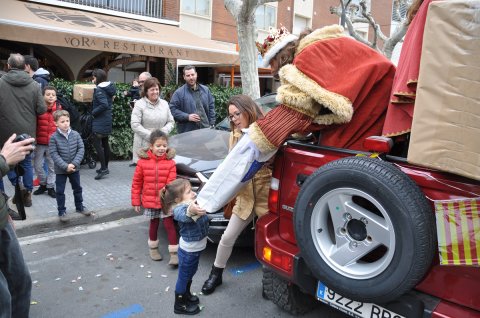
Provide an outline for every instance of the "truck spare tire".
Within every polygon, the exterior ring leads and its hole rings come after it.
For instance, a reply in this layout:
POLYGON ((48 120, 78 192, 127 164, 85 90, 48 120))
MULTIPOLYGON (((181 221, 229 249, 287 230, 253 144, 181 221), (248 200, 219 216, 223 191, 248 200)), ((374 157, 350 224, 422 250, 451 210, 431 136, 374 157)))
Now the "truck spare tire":
POLYGON ((301 257, 303 257, 317 279, 341 295, 357 301, 381 303, 395 299, 412 288, 422 279, 429 268, 435 253, 436 241, 435 219, 431 206, 418 186, 404 173, 398 168, 389 163, 377 159, 365 157, 349 157, 330 162, 314 172, 303 184, 296 201, 294 211, 295 234, 301 257))

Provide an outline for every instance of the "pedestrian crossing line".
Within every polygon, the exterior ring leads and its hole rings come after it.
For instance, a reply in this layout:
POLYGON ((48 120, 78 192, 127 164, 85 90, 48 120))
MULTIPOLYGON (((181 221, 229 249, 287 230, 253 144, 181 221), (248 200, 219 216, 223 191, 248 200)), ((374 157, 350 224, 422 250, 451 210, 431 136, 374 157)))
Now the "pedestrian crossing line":
POLYGON ((47 241, 59 238, 85 234, 103 231, 127 225, 137 224, 148 221, 145 217, 141 216, 135 216, 137 217, 132 217, 114 221, 99 224, 87 225, 83 225, 56 231, 34 235, 23 237, 18 239, 21 246, 30 245, 47 241))

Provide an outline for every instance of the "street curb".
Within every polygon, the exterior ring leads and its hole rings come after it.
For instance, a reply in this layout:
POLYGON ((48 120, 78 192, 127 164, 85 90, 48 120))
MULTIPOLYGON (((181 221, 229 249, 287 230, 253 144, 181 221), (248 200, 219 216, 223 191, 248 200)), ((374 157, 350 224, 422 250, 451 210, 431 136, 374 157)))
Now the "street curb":
POLYGON ((50 232, 80 225, 96 224, 111 221, 138 216, 130 205, 129 207, 119 207, 107 209, 103 209, 100 211, 92 211, 92 216, 85 216, 79 213, 68 213, 69 221, 64 223, 59 220, 58 216, 32 220, 33 221, 28 221, 28 215, 26 221, 14 221, 17 237, 23 237, 41 233, 50 232))

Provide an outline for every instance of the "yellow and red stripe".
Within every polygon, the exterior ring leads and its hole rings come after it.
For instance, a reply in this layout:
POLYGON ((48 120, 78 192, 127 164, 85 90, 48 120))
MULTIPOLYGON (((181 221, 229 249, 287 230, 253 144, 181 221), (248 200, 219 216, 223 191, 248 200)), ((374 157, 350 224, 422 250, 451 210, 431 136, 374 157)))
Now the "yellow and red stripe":
POLYGON ((474 265, 478 266, 480 262, 480 198, 469 199, 442 201, 435 201, 435 209, 436 215, 438 243, 440 258, 440 264, 445 265, 474 265))

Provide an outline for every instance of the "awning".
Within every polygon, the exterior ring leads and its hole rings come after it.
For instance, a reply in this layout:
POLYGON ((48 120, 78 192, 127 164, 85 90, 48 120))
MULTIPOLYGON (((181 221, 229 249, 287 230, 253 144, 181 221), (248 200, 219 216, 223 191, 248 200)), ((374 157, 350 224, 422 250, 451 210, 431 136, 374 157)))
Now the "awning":
POLYGON ((13 0, 2 0, 0 12, 0 38, 6 40, 73 48, 150 56, 191 60, 225 64, 238 64, 239 57, 237 52, 228 50, 220 44, 210 40, 201 38, 180 28, 174 26, 119 17, 114 17, 71 9, 62 8, 13 0))

